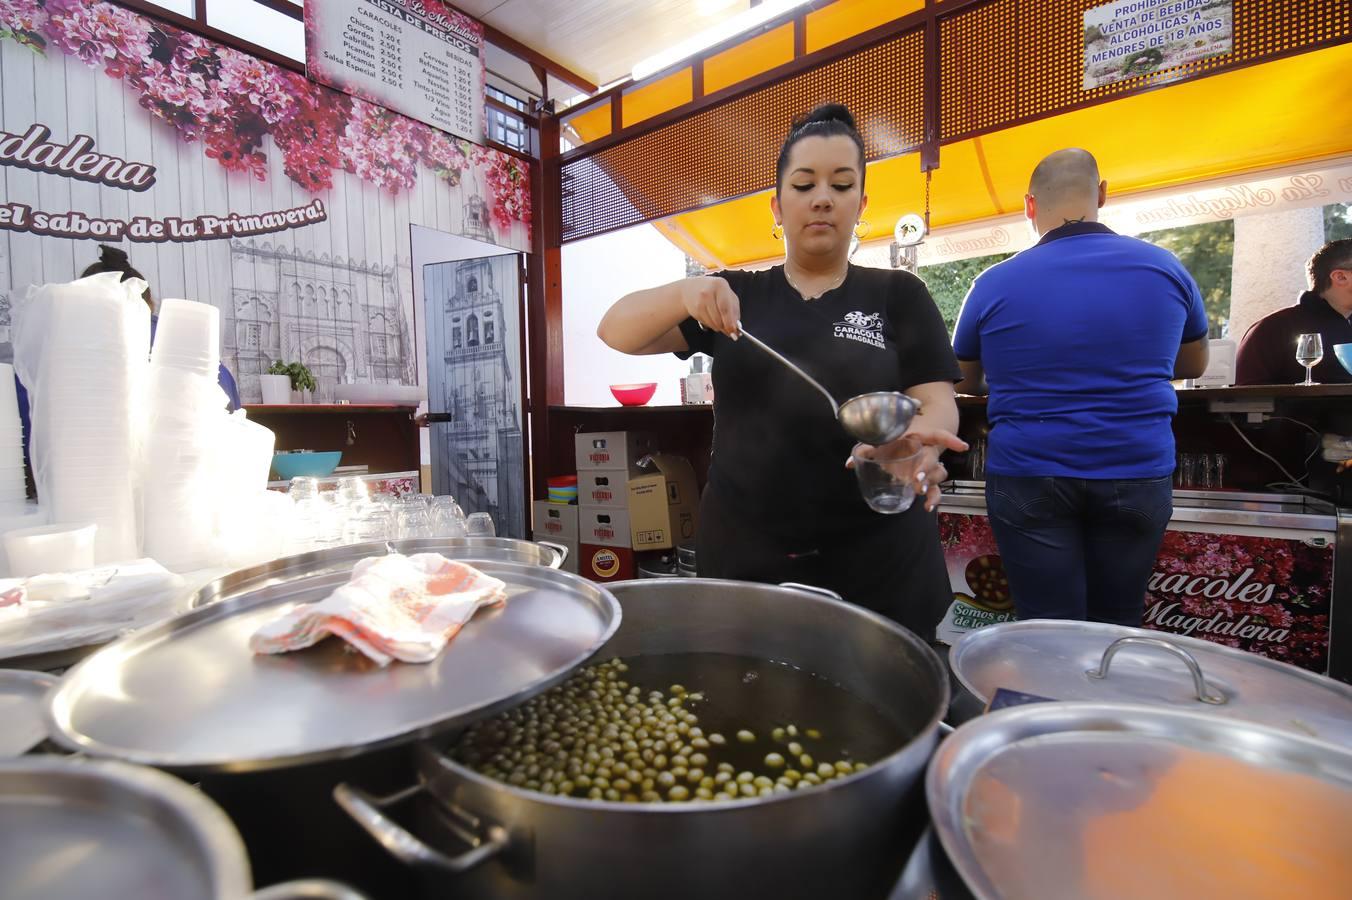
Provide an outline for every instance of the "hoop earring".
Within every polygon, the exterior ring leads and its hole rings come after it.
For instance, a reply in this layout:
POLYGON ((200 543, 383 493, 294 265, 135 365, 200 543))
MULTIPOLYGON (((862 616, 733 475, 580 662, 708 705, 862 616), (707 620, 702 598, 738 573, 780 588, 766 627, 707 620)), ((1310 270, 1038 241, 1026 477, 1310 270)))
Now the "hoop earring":
POLYGON ((784 232, 782 225, 777 223, 771 227, 770 231, 772 238, 777 241, 783 240, 784 232))
POLYGON ((853 232, 856 237, 861 240, 865 238, 870 233, 871 227, 867 221, 859 220, 854 227, 853 232), (860 231, 860 226, 864 227, 862 233, 860 231))

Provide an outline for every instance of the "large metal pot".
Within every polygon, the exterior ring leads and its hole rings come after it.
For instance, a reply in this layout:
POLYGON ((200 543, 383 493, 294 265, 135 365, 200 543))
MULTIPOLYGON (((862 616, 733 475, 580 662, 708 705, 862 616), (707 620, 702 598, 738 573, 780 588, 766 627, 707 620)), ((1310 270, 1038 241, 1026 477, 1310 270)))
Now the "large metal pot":
POLYGON ((906 854, 903 823, 926 815, 918 787, 948 701, 947 673, 925 642, 880 616, 808 589, 714 580, 669 579, 622 582, 609 586, 623 609, 622 625, 597 658, 693 652, 726 653, 788 663, 837 683, 890 717, 909 739, 869 769, 815 790, 752 800, 702 804, 622 804, 561 798, 515 788, 472 772, 425 742, 416 754, 424 785, 475 845, 458 856, 432 848, 384 817, 379 808, 410 793, 378 800, 341 785, 335 796, 387 849, 407 861, 465 874, 445 880, 439 895, 485 898, 562 898, 881 897, 894 882, 906 854))
POLYGON ((250 867, 238 835, 224 813, 207 798, 178 780, 151 769, 112 762, 43 757, 30 757, 0 762, 0 895, 9 900, 80 900, 163 897, 178 900, 279 900, 286 898, 327 898, 331 900, 361 900, 361 895, 335 882, 309 880, 277 885, 251 894, 250 867))
POLYGON ((1038 900, 1061 897, 1107 900, 1142 897, 1323 898, 1346 897, 1352 876, 1348 834, 1352 832, 1352 749, 1246 721, 1191 711, 1112 703, 1039 703, 995 712, 960 727, 936 752, 925 781, 935 829, 953 866, 978 900, 1038 900))

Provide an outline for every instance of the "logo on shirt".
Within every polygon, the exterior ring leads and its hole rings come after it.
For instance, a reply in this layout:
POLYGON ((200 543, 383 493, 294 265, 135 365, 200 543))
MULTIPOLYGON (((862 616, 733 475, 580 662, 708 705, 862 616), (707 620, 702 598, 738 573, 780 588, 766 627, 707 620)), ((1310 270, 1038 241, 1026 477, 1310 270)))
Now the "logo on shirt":
POLYGON ((882 331, 884 323, 880 313, 865 313, 861 311, 853 311, 846 314, 844 320, 834 324, 834 336, 859 342, 881 349, 885 347, 882 331))

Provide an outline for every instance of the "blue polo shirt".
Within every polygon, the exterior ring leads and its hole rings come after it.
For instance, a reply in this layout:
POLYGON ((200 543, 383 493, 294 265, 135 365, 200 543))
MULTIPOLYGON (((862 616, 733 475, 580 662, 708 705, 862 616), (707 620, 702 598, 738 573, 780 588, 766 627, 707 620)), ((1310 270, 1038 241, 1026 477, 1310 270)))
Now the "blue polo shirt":
POLYGON ((1047 233, 1038 244, 986 270, 975 281, 965 301, 955 330, 954 349, 959 360, 980 361, 989 385, 987 470, 1000 475, 1117 479, 1160 477, 1174 471, 1175 457, 1171 420, 1177 409, 1177 396, 1170 383, 1180 344, 1202 338, 1209 330, 1204 305, 1193 277, 1172 253, 1141 240, 1117 234, 1098 222, 1068 224, 1047 233))

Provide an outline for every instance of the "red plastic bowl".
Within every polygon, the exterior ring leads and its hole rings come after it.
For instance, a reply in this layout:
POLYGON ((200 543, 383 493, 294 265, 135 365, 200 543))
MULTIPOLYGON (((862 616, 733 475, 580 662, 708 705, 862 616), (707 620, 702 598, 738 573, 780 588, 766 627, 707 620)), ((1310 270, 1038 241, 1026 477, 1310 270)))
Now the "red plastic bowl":
POLYGON ((625 384, 611 385, 610 389, 615 398, 624 406, 641 406, 647 403, 653 396, 657 388, 657 383, 644 383, 642 384, 625 384))

